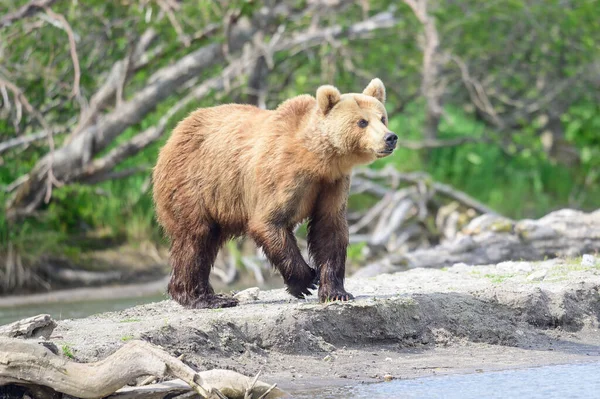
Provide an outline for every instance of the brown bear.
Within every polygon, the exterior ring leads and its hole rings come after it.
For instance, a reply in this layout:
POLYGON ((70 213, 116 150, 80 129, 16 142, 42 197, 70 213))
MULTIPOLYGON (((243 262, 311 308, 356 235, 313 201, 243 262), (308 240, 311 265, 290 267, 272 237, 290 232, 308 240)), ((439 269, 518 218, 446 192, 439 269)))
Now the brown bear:
POLYGON ((315 98, 309 95, 301 95, 285 101, 274 110, 265 110, 249 105, 230 104, 196 110, 178 124, 160 153, 153 174, 153 193, 158 220, 171 240, 170 262, 173 270, 167 290, 171 297, 185 307, 196 308, 236 306, 237 301, 232 298, 215 294, 209 282, 209 275, 219 249, 228 239, 246 234, 261 247, 271 264, 280 272, 291 295, 302 299, 319 281, 319 301, 336 300, 345 301, 354 298, 343 289, 348 237, 346 210, 352 166, 366 164, 391 154, 396 146, 397 136, 388 130, 384 86, 380 79, 373 79, 361 94, 353 93, 343 95, 333 86, 325 85, 318 88, 315 98), (308 248, 315 267, 309 266, 302 256, 293 233, 293 228, 308 218, 308 248))

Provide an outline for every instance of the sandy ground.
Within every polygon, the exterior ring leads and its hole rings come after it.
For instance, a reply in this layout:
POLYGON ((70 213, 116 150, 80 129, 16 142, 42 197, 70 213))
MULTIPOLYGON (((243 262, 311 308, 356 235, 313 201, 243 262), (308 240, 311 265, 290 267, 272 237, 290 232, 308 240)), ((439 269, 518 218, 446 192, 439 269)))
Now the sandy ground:
POLYGON ((294 300, 282 290, 261 291, 256 299, 249 298, 236 308, 211 310, 186 310, 170 300, 82 319, 60 321, 51 339, 59 346, 68 346, 79 361, 91 361, 103 358, 131 339, 143 339, 162 346, 174 355, 184 354, 184 359, 197 369, 229 368, 251 376, 263 369, 262 379, 292 391, 308 387, 381 381, 386 373, 398 379, 436 374, 485 371, 552 364, 600 361, 600 265, 584 266, 580 261, 553 260, 541 262, 505 262, 497 265, 473 267, 459 264, 444 270, 417 269, 397 274, 347 280, 347 288, 357 299, 347 303, 319 304, 314 297, 307 300, 294 300))

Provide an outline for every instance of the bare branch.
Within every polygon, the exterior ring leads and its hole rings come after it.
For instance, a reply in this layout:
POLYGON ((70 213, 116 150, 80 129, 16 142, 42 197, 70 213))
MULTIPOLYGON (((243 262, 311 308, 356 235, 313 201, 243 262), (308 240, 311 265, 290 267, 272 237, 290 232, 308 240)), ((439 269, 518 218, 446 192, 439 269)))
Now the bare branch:
POLYGON ((159 7, 166 13, 168 18, 176 32, 180 41, 186 46, 184 47, 189 47, 191 43, 191 39, 185 33, 179 22, 175 16, 173 10, 178 8, 179 4, 175 2, 171 2, 162 0, 157 0, 159 7))
POLYGON ((119 87, 125 84, 129 70, 134 71, 138 69, 142 64, 146 64, 151 57, 145 52, 157 35, 153 29, 148 29, 138 38, 136 48, 129 53, 127 57, 115 63, 106 78, 104 82, 91 98, 89 106, 81 110, 78 124, 71 134, 71 139, 85 129, 94 123, 96 118, 103 107, 107 106, 111 99, 120 97, 118 93, 119 87), (132 66, 128 61, 130 58, 134 61, 132 66))
POLYGON ((439 77, 440 70, 439 37, 434 18, 428 12, 428 5, 427 0, 403 0, 410 7, 417 18, 423 26, 423 73, 421 89, 422 94, 425 98, 427 103, 425 129, 425 138, 430 139, 435 139, 437 132, 439 121, 443 111, 441 103, 441 99, 443 92, 443 84, 440 84, 439 77))
POLYGON ((436 182, 426 173, 403 173, 399 172, 392 167, 387 167, 381 170, 373 170, 365 168, 356 171, 354 176, 363 176, 369 179, 388 179, 397 182, 407 182, 413 184, 425 184, 441 194, 460 202, 467 206, 472 208, 481 213, 494 214, 498 213, 467 194, 442 183, 436 182))
POLYGON ((4 87, 11 91, 14 96, 16 101, 24 106, 27 111, 34 117, 47 132, 50 130, 48 124, 45 120, 43 116, 38 110, 33 107, 21 89, 17 86, 11 82, 4 79, 0 77, 0 87, 4 87))
POLYGON ((59 21, 62 28, 67 34, 69 42, 70 49, 70 53, 72 60, 74 72, 74 80, 71 95, 72 97, 79 98, 80 94, 80 82, 81 74, 79 61, 77 53, 76 45, 75 36, 72 29, 70 25, 64 16, 51 10, 51 9, 45 6, 45 12, 52 18, 59 21))
POLYGON ((101 158, 94 160, 83 168, 78 169, 67 175, 67 181, 80 180, 94 182, 98 175, 104 174, 110 170, 125 159, 137 153, 158 139, 164 132, 168 124, 172 117, 191 103, 191 101, 203 97, 213 90, 219 90, 223 88, 223 77, 216 77, 205 82, 169 109, 156 125, 138 134, 128 141, 111 150, 108 154, 101 158))
POLYGON ((455 55, 451 55, 450 59, 456 63, 460 69, 463 82, 469 93, 469 95, 474 105, 486 114, 490 116, 495 125, 502 128, 504 124, 500 119, 495 109, 491 103, 482 84, 471 76, 468 68, 465 62, 455 55))
POLYGON ((17 11, 7 14, 0 20, 0 28, 6 27, 16 21, 33 15, 46 9, 58 0, 34 0, 19 8, 17 11))

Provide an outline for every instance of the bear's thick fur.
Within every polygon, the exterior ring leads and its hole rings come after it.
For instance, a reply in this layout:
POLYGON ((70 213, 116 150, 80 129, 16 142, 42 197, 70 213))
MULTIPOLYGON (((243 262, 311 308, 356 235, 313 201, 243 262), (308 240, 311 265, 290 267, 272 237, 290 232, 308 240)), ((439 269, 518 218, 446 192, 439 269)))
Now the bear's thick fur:
POLYGON ((345 215, 352 166, 365 164, 393 153, 397 138, 387 127, 387 114, 383 104, 385 100, 385 87, 379 79, 373 79, 362 94, 351 93, 342 95, 334 86, 319 86, 315 98, 309 95, 301 95, 285 101, 275 110, 263 110, 253 106, 231 104, 196 110, 178 124, 160 153, 153 174, 154 198, 158 220, 171 240, 170 261, 173 269, 168 288, 171 297, 185 307, 199 308, 236 306, 233 298, 215 295, 209 281, 209 275, 219 249, 225 241, 236 236, 247 234, 260 246, 273 266, 279 270, 290 294, 299 298, 309 294, 319 280, 319 300, 348 300, 353 297, 344 290, 345 261, 348 242, 348 229, 345 215), (308 248, 315 267, 310 267, 302 256, 293 233, 294 227, 308 218, 308 248))

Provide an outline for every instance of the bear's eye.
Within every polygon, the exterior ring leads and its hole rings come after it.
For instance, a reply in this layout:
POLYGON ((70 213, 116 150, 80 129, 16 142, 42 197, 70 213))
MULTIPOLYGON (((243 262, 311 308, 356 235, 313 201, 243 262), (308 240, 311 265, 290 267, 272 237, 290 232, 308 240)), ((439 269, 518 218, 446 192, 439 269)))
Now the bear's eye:
POLYGON ((358 126, 361 128, 366 128, 368 125, 368 121, 364 119, 362 119, 358 121, 358 126))
POLYGON ((385 126, 386 122, 386 118, 384 115, 381 119, 381 121, 385 126))

